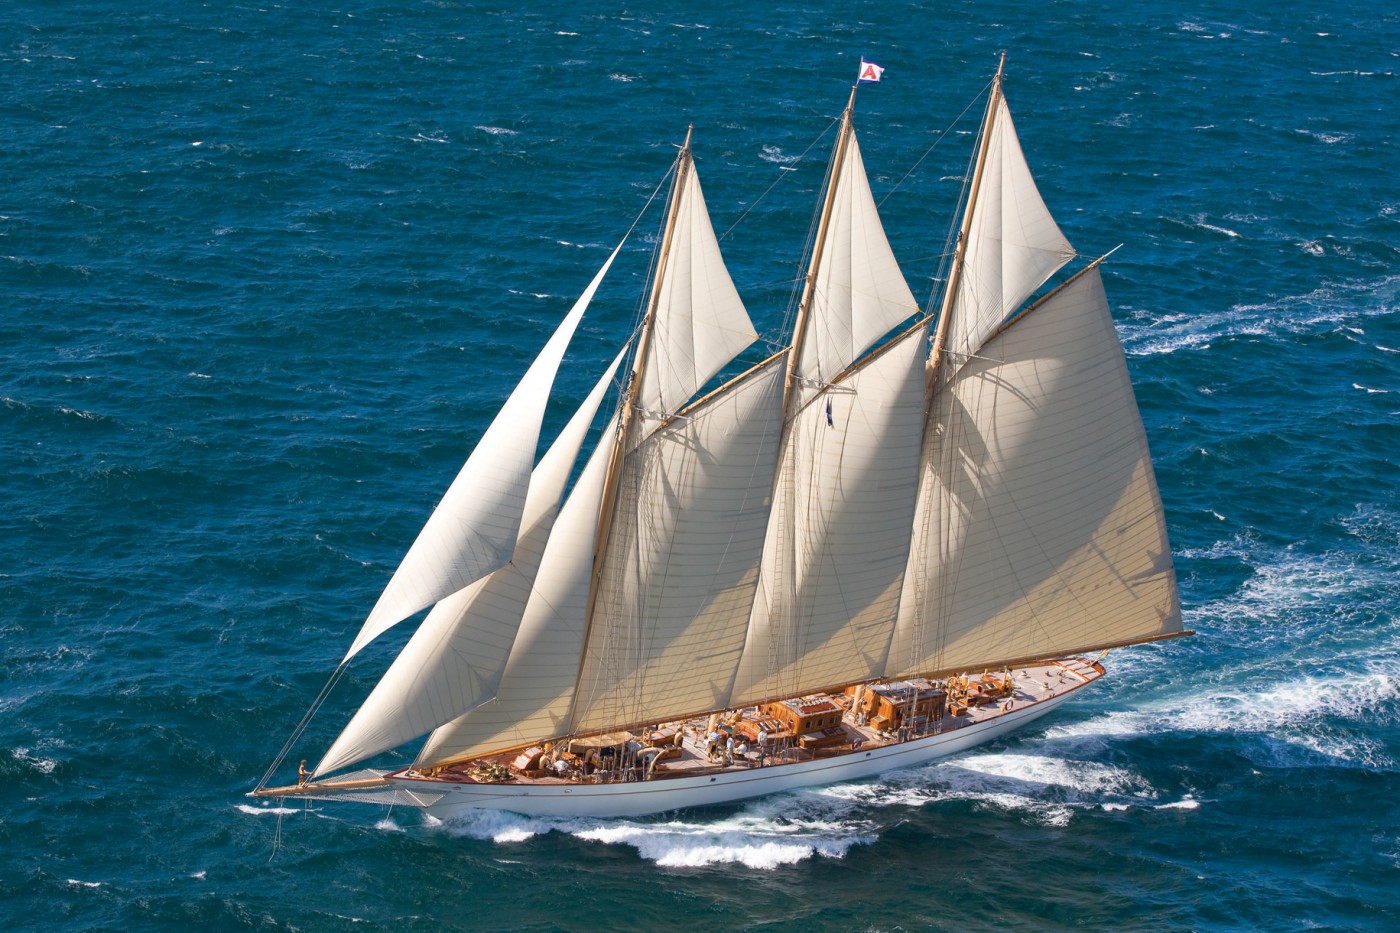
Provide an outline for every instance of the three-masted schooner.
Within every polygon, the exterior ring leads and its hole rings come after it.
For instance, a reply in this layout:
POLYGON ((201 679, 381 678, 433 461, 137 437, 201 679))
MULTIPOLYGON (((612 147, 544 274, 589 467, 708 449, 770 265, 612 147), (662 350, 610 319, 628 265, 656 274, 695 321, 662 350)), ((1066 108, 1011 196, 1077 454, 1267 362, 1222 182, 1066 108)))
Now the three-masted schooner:
POLYGON ((1104 671, 1081 654, 1183 634, 1174 571, 1146 438, 1095 261, 1027 307, 1022 306, 1076 255, 1041 200, 1016 136, 998 69, 993 82, 939 314, 920 312, 883 232, 852 124, 855 88, 841 120, 789 347, 699 398, 694 397, 758 337, 721 257, 686 140, 676 160, 667 216, 622 399, 571 489, 567 486, 587 433, 629 349, 624 348, 538 463, 534 462, 546 400, 567 346, 616 249, 522 379, 414 543, 341 663, 399 620, 433 608, 326 755, 292 787, 259 787, 254 794, 415 804, 440 817, 477 806, 537 815, 636 815, 732 801, 808 785, 855 779, 965 750, 1042 716, 1104 671), (428 734, 412 766, 394 771, 344 769, 428 734))

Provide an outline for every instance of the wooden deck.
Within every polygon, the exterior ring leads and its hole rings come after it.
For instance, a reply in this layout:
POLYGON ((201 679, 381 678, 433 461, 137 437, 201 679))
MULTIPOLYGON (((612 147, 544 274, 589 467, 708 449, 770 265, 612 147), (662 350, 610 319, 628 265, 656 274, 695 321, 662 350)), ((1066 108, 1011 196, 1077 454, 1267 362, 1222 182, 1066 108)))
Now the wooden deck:
MULTIPOLYGON (((394 774, 419 780, 447 783, 501 783, 527 786, 638 781, 726 773, 823 758, 832 758, 961 729, 1043 701, 1085 684, 1103 673, 1096 663, 1072 657, 1012 669, 1009 691, 1001 671, 949 679, 950 697, 943 717, 930 721, 910 723, 884 732, 856 720, 849 696, 832 695, 844 711, 838 730, 816 741, 792 735, 771 736, 763 750, 751 746, 745 754, 729 757, 721 750, 718 760, 711 760, 708 749, 708 717, 658 724, 657 731, 672 748, 676 731, 683 737, 678 752, 648 768, 646 760, 657 753, 642 752, 619 762, 619 756, 562 755, 568 767, 566 771, 519 769, 517 753, 465 762, 424 773, 410 769, 394 774)), ((746 731, 757 733, 758 710, 749 708, 725 720, 737 737, 744 721, 751 725, 746 731)), ((635 745, 650 747, 653 740, 650 735, 637 735, 635 745)))

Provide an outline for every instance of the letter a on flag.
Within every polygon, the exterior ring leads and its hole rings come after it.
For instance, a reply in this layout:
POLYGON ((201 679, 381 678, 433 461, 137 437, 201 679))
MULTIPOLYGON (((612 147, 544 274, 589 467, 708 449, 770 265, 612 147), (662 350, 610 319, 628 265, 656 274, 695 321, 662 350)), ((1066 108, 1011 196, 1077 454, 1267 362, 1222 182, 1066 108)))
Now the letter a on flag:
POLYGON ((879 83, 884 70, 884 67, 872 62, 867 61, 862 57, 858 79, 858 83, 879 83))

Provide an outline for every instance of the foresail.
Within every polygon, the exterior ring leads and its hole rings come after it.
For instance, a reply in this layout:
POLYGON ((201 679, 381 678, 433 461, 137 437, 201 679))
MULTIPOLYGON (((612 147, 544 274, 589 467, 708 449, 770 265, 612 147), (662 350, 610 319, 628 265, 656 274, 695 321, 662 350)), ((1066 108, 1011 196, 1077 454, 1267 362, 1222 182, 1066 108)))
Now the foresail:
POLYGON ((598 517, 606 471, 616 439, 617 419, 614 415, 560 512, 545 547, 541 563, 495 697, 433 731, 415 763, 423 769, 444 761, 538 740, 564 733, 583 647, 583 634, 598 517))
POLYGON ((807 383, 801 397, 809 399, 815 387, 829 383, 893 327, 919 310, 895 259, 879 217, 854 131, 850 131, 831 195, 828 221, 812 275, 810 310, 797 353, 796 372, 807 383))
POLYGON ((970 669, 1026 658, 1050 656, 1181 632, 1180 611, 1165 524, 1144 430, 1097 268, 1092 268, 989 340, 935 397, 911 557, 886 676, 970 669))
POLYGON ((628 453, 624 464, 585 654, 570 732, 606 729, 647 719, 663 719, 724 706, 744 638, 768 513, 768 498, 778 450, 786 354, 777 356, 688 409, 628 453))
POLYGON ((813 398, 789 424, 763 555, 761 582, 729 706, 874 677, 883 662, 908 552, 923 414, 926 330, 920 327, 881 351, 880 355, 813 398))
MULTIPOLYGON (((725 266, 693 164, 682 174, 680 194, 675 201, 673 230, 664 256, 651 339, 645 351, 649 356, 635 400, 648 430, 679 410, 710 379, 758 337, 725 266)), ((646 431, 633 437, 638 442, 646 431)))
POLYGON ((316 768, 317 775, 333 771, 405 743, 468 711, 495 695, 569 477, 590 425, 624 357, 619 354, 533 471, 519 537, 511 561, 488 576, 437 603, 316 768))
POLYGON ((557 369, 586 308, 621 247, 619 243, 504 404, 410 548, 349 649, 342 664, 384 631, 408 616, 456 592, 505 564, 514 553, 545 409, 557 369))
POLYGON ((953 368, 958 367, 1041 285, 1076 254, 1045 206, 1023 154, 1005 98, 998 94, 993 111, 981 178, 970 207, 972 214, 961 272, 958 277, 944 349, 953 368))

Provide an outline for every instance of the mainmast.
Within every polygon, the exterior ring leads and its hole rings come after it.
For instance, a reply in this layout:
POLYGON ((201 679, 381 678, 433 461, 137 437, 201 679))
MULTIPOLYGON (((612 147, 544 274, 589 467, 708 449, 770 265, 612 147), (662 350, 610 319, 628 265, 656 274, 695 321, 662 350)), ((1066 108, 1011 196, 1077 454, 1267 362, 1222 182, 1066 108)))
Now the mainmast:
POLYGON ((817 283, 817 274, 822 262, 840 173, 853 131, 852 115, 858 83, 852 87, 847 106, 843 112, 837 141, 828 174, 828 185, 813 247, 813 251, 795 321, 784 394, 784 422, 789 418, 800 376, 798 369, 801 361, 802 348, 809 321, 817 283))

